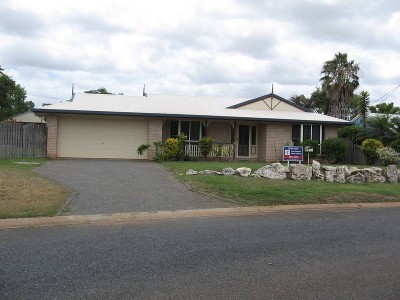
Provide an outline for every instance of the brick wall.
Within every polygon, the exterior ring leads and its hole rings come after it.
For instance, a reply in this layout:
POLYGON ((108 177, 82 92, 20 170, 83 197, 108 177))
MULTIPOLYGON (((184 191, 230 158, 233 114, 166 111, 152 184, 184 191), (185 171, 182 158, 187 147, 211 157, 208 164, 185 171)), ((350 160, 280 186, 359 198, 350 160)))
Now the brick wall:
POLYGON ((257 152, 258 156, 257 159, 261 161, 265 161, 267 152, 266 153, 267 145, 267 125, 265 124, 259 124, 258 127, 258 147, 257 152))
POLYGON ((275 162, 280 161, 283 159, 282 151, 284 146, 286 142, 291 140, 291 124, 273 124, 271 123, 266 125, 266 152, 265 161, 275 162))
POLYGON ((57 144, 58 124, 58 117, 56 116, 48 116, 47 119, 47 126, 48 130, 47 139, 47 155, 48 157, 53 159, 57 158, 57 144))
POLYGON ((230 143, 231 131, 231 123, 229 122, 216 122, 212 121, 206 129, 206 135, 214 139, 214 142, 226 143, 230 143))
POLYGON ((155 154, 155 150, 153 146, 154 141, 155 142, 160 142, 162 141, 163 133, 163 120, 161 119, 156 119, 152 120, 149 120, 148 131, 148 143, 152 146, 148 152, 148 160, 152 160, 154 158, 155 154))
POLYGON ((337 136, 337 132, 339 128, 340 127, 334 126, 329 126, 325 125, 325 139, 332 138, 336 138, 337 136))

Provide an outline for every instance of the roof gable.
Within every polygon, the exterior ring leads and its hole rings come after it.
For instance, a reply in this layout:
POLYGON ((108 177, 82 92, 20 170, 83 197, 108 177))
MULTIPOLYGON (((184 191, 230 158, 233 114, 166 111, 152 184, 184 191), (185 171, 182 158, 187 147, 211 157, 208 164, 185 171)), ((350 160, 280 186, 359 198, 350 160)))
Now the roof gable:
POLYGON ((260 110, 261 109, 265 110, 288 111, 295 111, 312 112, 312 111, 302 106, 275 94, 271 93, 266 95, 252 99, 227 107, 227 108, 232 109, 242 108, 243 109, 256 109, 260 110))

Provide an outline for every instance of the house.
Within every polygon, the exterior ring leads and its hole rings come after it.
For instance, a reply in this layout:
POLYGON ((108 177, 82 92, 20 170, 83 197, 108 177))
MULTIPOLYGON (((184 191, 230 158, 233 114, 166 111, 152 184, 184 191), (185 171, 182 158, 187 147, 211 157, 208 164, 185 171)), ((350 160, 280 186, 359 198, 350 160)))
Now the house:
POLYGON ((42 123, 46 123, 43 117, 42 118, 37 116, 34 112, 30 111, 29 111, 11 117, 10 120, 15 122, 26 123, 36 123, 40 124, 42 123))
POLYGON ((244 159, 268 161, 277 161, 282 159, 282 146, 289 141, 300 141, 311 139, 321 142, 327 138, 336 137, 338 127, 352 124, 347 121, 316 113, 274 94, 265 95, 254 99, 161 95, 128 96, 123 95, 75 94, 71 100, 56 104, 34 109, 36 114, 47 119, 48 133, 48 156, 52 158, 109 158, 132 159, 153 159, 155 154, 154 149, 150 149, 145 156, 137 155, 137 147, 143 144, 152 144, 183 133, 187 136, 187 155, 200 156, 198 142, 202 136, 209 136, 222 148, 230 151, 230 155, 236 159, 244 159))
MULTIPOLYGON (((394 114, 376 113, 368 113, 366 117, 367 121, 368 121, 369 118, 374 118, 384 116, 391 120, 394 118, 400 118, 400 114, 394 114)), ((362 116, 359 114, 350 121, 353 123, 355 124, 353 125, 364 126, 364 124, 362 116)))

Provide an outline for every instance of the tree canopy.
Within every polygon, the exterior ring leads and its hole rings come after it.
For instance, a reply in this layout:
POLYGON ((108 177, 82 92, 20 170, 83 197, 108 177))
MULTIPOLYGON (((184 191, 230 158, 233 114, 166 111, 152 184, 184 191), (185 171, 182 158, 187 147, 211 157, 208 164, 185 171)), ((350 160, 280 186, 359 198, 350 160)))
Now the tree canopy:
POLYGON ((400 114, 400 107, 395 107, 393 102, 389 103, 384 103, 378 104, 374 106, 370 106, 370 111, 373 113, 393 114, 400 114))
POLYGON ((114 94, 110 92, 106 89, 107 88, 101 87, 95 90, 92 90, 84 91, 84 93, 95 94, 114 94))
POLYGON ((2 71, 4 71, 0 66, 0 121, 6 120, 15 115, 28 111, 34 107, 34 103, 31 101, 26 101, 26 93, 25 89, 14 81, 11 77, 7 75, 2 71))
POLYGON ((346 53, 342 53, 338 52, 333 59, 325 62, 320 73, 323 75, 320 79, 322 83, 322 90, 324 91, 331 101, 331 106, 329 114, 335 117, 343 119, 350 119, 349 102, 354 92, 359 87, 359 78, 358 74, 360 69, 358 64, 353 61, 355 60, 348 61, 346 53))

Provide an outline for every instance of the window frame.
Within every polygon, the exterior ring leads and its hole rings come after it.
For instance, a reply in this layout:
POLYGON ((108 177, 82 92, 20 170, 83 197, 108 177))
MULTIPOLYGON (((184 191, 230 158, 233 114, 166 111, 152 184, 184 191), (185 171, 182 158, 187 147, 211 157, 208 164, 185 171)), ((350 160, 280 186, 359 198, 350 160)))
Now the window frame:
MULTIPOLYGON (((188 122, 189 124, 189 135, 186 137, 188 138, 186 141, 186 142, 191 143, 198 143, 201 138, 205 136, 205 128, 204 124, 200 121, 192 120, 172 120, 169 122, 178 122, 178 134, 179 136, 182 132, 181 128, 182 122, 188 122), (191 134, 192 122, 198 122, 199 124, 199 139, 197 140, 191 140, 191 134)), ((170 125, 169 136, 172 137, 174 136, 171 136, 171 127, 170 125)))
POLYGON ((325 129, 323 124, 309 124, 305 123, 303 124, 292 124, 291 129, 292 132, 291 133, 292 143, 293 141, 293 126, 296 125, 296 126, 300 125, 300 140, 298 140, 298 142, 303 143, 304 141, 304 126, 310 126, 310 140, 313 140, 313 127, 315 126, 319 126, 319 141, 317 141, 319 145, 320 150, 319 152, 321 153, 322 142, 324 141, 325 137, 325 129))

